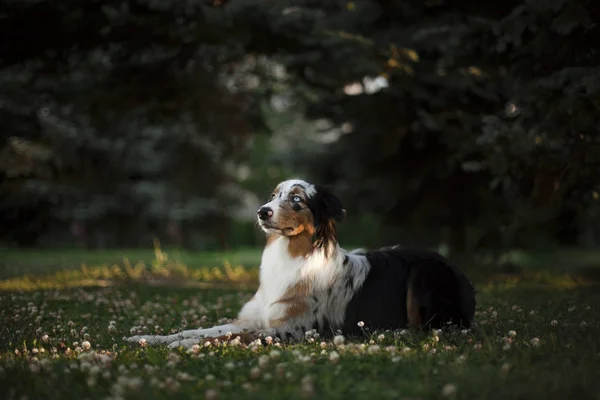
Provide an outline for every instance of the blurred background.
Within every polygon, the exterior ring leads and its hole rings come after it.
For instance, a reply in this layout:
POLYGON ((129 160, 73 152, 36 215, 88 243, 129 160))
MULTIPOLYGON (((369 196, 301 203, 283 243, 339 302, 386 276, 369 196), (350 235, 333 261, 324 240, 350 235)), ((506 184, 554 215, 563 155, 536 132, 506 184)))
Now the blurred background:
POLYGON ((442 249, 452 254, 500 255, 513 249, 597 248, 600 244, 600 42, 600 2, 584 0, 507 0, 486 2, 471 0, 277 0, 171 0, 89 1, 1 0, 0 31, 0 246, 4 248, 151 248, 155 238, 164 246, 194 251, 223 251, 261 247, 264 239, 254 224, 256 210, 279 181, 294 176, 333 187, 348 211, 348 219, 340 225, 342 247, 376 247, 397 243, 442 249))

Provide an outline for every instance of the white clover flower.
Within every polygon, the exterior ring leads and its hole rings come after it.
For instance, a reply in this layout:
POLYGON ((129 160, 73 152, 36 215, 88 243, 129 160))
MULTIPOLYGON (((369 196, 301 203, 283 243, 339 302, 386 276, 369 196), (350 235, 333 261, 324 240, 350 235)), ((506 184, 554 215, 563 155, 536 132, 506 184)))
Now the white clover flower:
POLYGON ((269 362, 269 356, 265 355, 261 355, 258 359, 258 364, 260 368, 263 368, 267 366, 269 362))
POLYGON ((302 355, 298 357, 298 361, 302 362, 303 363, 309 363, 312 359, 310 355, 302 355))
POLYGON ((49 340, 49 336, 46 334, 42 336, 41 340, 44 342, 48 342, 49 340))
POLYGON ((130 377, 127 383, 127 387, 132 390, 137 390, 141 388, 143 383, 143 381, 141 377, 130 377))
POLYGON ((247 391, 251 391, 253 388, 252 384, 248 382, 246 382, 242 384, 242 388, 247 391))
POLYGON ((223 366, 227 369, 231 370, 235 369, 235 363, 230 361, 231 362, 228 362, 223 366))
POLYGON ((314 387, 312 378, 310 376, 306 376, 302 379, 301 383, 301 387, 302 395, 305 397, 312 397, 314 394, 314 387))
POLYGON ((178 363, 181 359, 181 358, 178 354, 174 352, 170 352, 168 355, 167 360, 172 362, 174 363, 178 363))
POLYGON ((378 340, 380 341, 384 339, 385 337, 385 335, 384 334, 380 334, 379 336, 378 334, 378 340))
POLYGON ((540 340, 539 338, 535 337, 530 340, 530 344, 535 347, 539 346, 540 340))
POLYGON ((205 399, 208 400, 214 400, 218 399, 219 395, 217 391, 214 389, 207 389, 205 392, 205 399))
POLYGON ((456 394, 457 389, 456 385, 452 384, 449 383, 444 386, 442 390, 442 395, 446 397, 448 397, 452 396, 456 394))
POLYGON ((370 354, 376 354, 380 352, 380 346, 376 345, 372 345, 367 348, 367 352, 370 354))
POLYGON ((334 337, 333 341, 334 345, 339 346, 344 344, 345 340, 344 336, 340 335, 338 335, 334 337))
POLYGON ((516 332, 517 331, 511 330, 508 332, 508 336, 511 337, 515 337, 517 335, 516 332))
POLYGON ((89 351, 91 347, 91 343, 89 341, 85 340, 86 341, 83 341, 81 345, 83 349, 87 351, 88 349, 89 351))
POLYGON ((195 379, 189 374, 190 373, 180 371, 176 374, 176 378, 183 381, 191 381, 195 379))
POLYGON ((362 328, 365 325, 363 321, 359 321, 357 324, 358 326, 362 328))
POLYGON ((339 355, 336 351, 333 351, 329 353, 329 359, 333 364, 337 364, 339 361, 340 356, 339 355))
POLYGON ((147 340, 145 338, 141 338, 138 342, 141 347, 146 347, 147 345, 147 340))
POLYGON ((101 363, 108 366, 112 361, 112 359, 109 355, 105 354, 99 354, 98 353, 97 358, 99 361, 101 363))
POLYGON ((558 321, 556 320, 552 320, 550 324, 552 325, 550 326, 554 326, 553 327, 558 325, 558 321))
POLYGON ((187 351, 194 354, 198 354, 200 352, 201 348, 198 344, 195 344, 187 351))
POLYGON ((249 375, 251 379, 258 379, 260 376, 261 372, 259 368, 258 367, 254 367, 250 370, 249 375))
POLYGON ((271 350, 269 354, 269 357, 273 360, 278 360, 281 356, 281 352, 277 350, 271 350))

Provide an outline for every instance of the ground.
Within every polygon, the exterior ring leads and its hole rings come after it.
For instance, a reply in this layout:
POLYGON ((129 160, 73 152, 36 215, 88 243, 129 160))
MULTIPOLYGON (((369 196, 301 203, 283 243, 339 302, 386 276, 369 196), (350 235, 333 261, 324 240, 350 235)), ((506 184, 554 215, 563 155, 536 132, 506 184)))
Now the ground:
POLYGON ((413 399, 436 398, 476 399, 600 399, 600 380, 596 377, 600 361, 600 292, 594 282, 555 273, 527 279, 521 274, 513 278, 478 283, 477 325, 469 331, 416 333, 407 331, 372 332, 365 325, 363 337, 324 341, 309 334, 303 343, 283 346, 227 347, 210 345, 185 352, 125 343, 123 337, 136 333, 166 333, 192 327, 207 327, 232 317, 252 293, 253 268, 231 268, 220 275, 217 271, 180 265, 162 260, 149 267, 99 266, 60 272, 45 271, 43 276, 23 278, 10 268, 0 281, 0 399, 101 399, 206 398, 283 399, 304 398, 327 399, 413 399), (90 284, 96 278, 104 287, 90 284))

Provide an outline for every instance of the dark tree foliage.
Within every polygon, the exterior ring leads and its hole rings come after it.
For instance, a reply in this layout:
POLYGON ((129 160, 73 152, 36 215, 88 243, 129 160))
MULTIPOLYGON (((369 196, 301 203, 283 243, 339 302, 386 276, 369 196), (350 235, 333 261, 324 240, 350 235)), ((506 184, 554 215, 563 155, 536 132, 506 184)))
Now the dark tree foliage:
POLYGON ((600 55, 598 48, 600 3, 589 0, 513 0, 486 2, 471 0, 308 0, 166 1, 160 0, 65 2, 4 0, 0 18, 0 33, 3 39, 0 61, 0 120, 2 136, 0 163, 1 223, 14 227, 2 234, 23 243, 35 240, 37 233, 71 225, 79 232, 86 226, 101 226, 126 238, 136 232, 199 231, 226 236, 226 205, 235 206, 240 197, 225 190, 235 181, 230 171, 242 159, 256 168, 244 184, 265 193, 267 160, 296 161, 296 172, 306 172, 310 179, 334 185, 351 216, 371 216, 392 230, 384 241, 423 244, 444 242, 457 251, 597 242, 599 189, 600 55), (264 136, 255 134, 263 127, 264 110, 258 108, 258 98, 265 99, 282 90, 292 90, 309 118, 331 122, 323 135, 332 135, 331 123, 339 139, 268 158, 264 136), (283 79, 261 64, 265 57, 286 67, 287 75, 283 79), (249 140, 263 149, 249 151, 249 140))
POLYGON ((583 243, 598 222, 600 97, 600 55, 596 45, 600 36, 600 3, 583 0, 541 0, 489 2, 469 1, 364 1, 344 2, 298 2, 283 9, 278 24, 291 20, 283 35, 288 46, 276 49, 280 60, 311 89, 306 97, 309 116, 328 119, 339 125, 351 123, 351 131, 318 153, 305 155, 298 163, 309 166, 314 179, 336 185, 352 214, 370 212, 401 228, 403 242, 437 242, 440 238, 456 251, 477 248, 583 243), (369 91, 370 82, 364 78, 386 77, 389 87, 369 91), (353 82, 365 84, 362 93, 349 96, 344 87, 353 82))
POLYGON ((14 240, 20 244, 34 244, 41 232, 70 230, 88 244, 133 245, 150 242, 151 238, 169 232, 171 241, 180 242, 192 237, 191 231, 202 231, 206 238, 225 234, 226 220, 223 189, 231 179, 224 167, 244 151, 250 134, 261 128, 261 116, 255 96, 244 87, 228 88, 235 65, 246 56, 243 47, 221 34, 223 28, 212 29, 218 3, 202 1, 51 1, 4 1, 0 14, 0 35, 3 39, 0 60, 0 115, 2 159, 0 163, 0 224, 10 229, 2 229, 2 239, 14 240))

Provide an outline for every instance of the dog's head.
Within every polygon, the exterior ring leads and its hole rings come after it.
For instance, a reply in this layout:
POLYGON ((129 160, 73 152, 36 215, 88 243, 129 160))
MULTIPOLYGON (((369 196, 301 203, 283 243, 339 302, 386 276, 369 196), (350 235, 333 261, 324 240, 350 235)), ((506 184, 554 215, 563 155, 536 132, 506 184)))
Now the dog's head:
POLYGON ((275 189, 271 195, 268 202, 258 209, 258 222, 260 226, 266 233, 292 237, 306 232, 317 236, 334 233, 334 227, 335 221, 342 221, 346 213, 341 202, 330 190, 322 186, 309 183, 302 180, 294 179, 281 182, 275 189))

